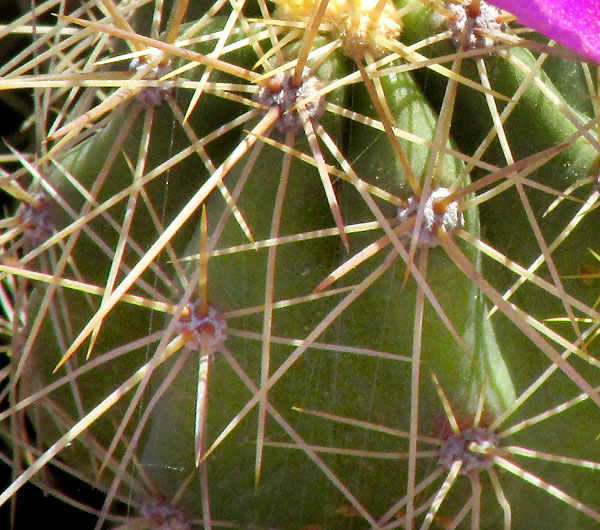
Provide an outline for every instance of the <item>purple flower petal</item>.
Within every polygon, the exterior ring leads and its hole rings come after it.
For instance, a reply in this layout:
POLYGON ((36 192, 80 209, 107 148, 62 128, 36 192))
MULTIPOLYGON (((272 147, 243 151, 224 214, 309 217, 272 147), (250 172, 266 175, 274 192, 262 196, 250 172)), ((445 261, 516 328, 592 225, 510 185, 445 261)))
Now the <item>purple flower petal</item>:
POLYGON ((488 3, 505 10, 517 17, 517 22, 533 29, 582 54, 600 62, 600 0, 488 0, 488 3))

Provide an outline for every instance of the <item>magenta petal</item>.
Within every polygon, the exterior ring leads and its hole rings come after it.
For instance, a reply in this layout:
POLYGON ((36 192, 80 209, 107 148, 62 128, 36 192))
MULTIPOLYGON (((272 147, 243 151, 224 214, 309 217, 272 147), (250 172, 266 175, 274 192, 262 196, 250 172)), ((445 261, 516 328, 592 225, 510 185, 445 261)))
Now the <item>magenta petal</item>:
POLYGON ((517 21, 521 24, 548 36, 556 41, 600 62, 600 0, 486 0, 491 4, 507 11, 517 17, 517 21))

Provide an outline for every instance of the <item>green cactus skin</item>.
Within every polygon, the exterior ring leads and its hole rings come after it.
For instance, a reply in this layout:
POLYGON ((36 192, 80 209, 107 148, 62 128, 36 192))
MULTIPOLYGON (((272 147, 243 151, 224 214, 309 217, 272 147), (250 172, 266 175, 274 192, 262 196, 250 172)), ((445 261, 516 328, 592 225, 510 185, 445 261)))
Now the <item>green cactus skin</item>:
MULTIPOLYGON (((198 297, 199 260, 176 261, 198 253, 203 237, 199 207, 171 239, 172 255, 162 251, 153 261, 168 277, 168 283, 148 269, 128 292, 167 304, 161 311, 120 301, 105 317, 89 360, 84 358, 87 341, 58 372, 52 372, 69 344, 99 308, 99 297, 60 287, 34 341, 15 401, 43 389, 78 366, 84 369, 114 350, 155 334, 149 343, 86 372, 26 410, 40 448, 44 450, 139 369, 161 358, 148 380, 138 377, 143 393, 122 433, 118 429, 136 390, 131 390, 59 454, 65 463, 104 491, 117 492, 118 502, 105 504, 101 517, 122 511, 134 527, 145 514, 140 505, 158 496, 179 507, 193 526, 317 530, 403 527, 402 514, 413 511, 413 526, 473 528, 597 528, 600 520, 594 473, 600 468, 596 436, 600 430, 597 405, 589 400, 503 438, 503 430, 573 398, 582 390, 559 369, 521 405, 521 395, 553 362, 512 321, 506 308, 487 318, 493 304, 486 285, 502 294, 519 276, 504 263, 496 262, 470 240, 480 240, 525 268, 542 252, 524 208, 530 206, 544 239, 549 245, 597 194, 591 185, 569 188, 598 171, 594 129, 585 139, 571 121, 586 125, 594 116, 594 106, 587 99, 586 67, 553 57, 538 74, 544 90, 532 84, 521 97, 503 127, 515 162, 565 142, 570 144, 529 174, 530 163, 518 168, 531 180, 570 195, 544 216, 555 195, 525 186, 529 203, 524 203, 515 185, 480 205, 472 205, 473 192, 459 201, 468 238, 449 236, 469 264, 466 275, 444 246, 417 250, 414 259, 434 297, 463 343, 454 338, 391 243, 315 296, 310 295, 336 268, 397 226, 396 211, 414 193, 404 167, 384 131, 361 123, 361 116, 381 120, 364 82, 343 85, 326 96, 329 107, 320 123, 353 169, 342 168, 321 132, 316 134, 348 232, 349 253, 337 233, 318 168, 295 155, 315 156, 302 130, 292 138, 273 129, 256 136, 249 132, 266 118, 261 113, 205 146, 215 169, 246 141, 256 144, 229 169, 223 180, 258 246, 254 250, 220 191, 214 188, 206 200, 209 252, 207 288, 209 303, 226 316, 230 334, 209 362, 206 445, 218 442, 196 468, 195 439, 199 352, 185 346, 165 360, 165 345, 179 333, 172 315, 180 311, 186 288, 198 297), (493 467, 457 477, 439 511, 426 513, 449 473, 440 460, 455 434, 449 425, 455 419, 462 436, 481 426, 489 440, 500 435, 493 467), (406 506, 397 501, 433 474, 440 475, 406 506), (527 485, 527 471, 562 490, 558 493, 527 485), (386 199, 358 190, 352 174, 388 194, 386 199), (290 166, 278 228, 277 200, 288 161, 290 166), (390 226, 355 230, 356 223, 374 222, 380 211, 390 226), (107 469, 97 470, 116 433, 120 436, 107 469), (521 458, 514 446, 547 453, 550 457, 521 458), (301 234, 296 242, 262 245, 267 239, 301 234), (555 454, 588 462, 580 466, 559 464, 555 454), (559 496, 580 501, 592 509, 569 507, 559 496), (268 403, 252 396, 265 384, 268 403), (498 482, 510 507, 510 514, 501 506, 498 482), (305 237, 319 230, 329 230, 327 237, 305 237), (233 190, 248 176, 239 195, 233 190), (282 301, 268 313, 263 306, 282 301), (233 427, 221 442, 222 430, 233 427), (335 109, 348 109, 344 118, 335 109)), ((481 164, 456 188, 470 157, 494 125, 484 94, 459 84, 444 149, 467 156, 443 155, 438 172, 432 172, 431 148, 405 138, 412 134, 431 145, 446 107, 446 78, 427 69, 378 77, 412 172, 421 187, 470 189, 491 172, 484 164, 505 168, 510 162, 496 140, 480 156, 481 164)), ((167 103, 151 108, 131 100, 113 109, 90 138, 54 158, 89 191, 105 170, 107 178, 96 197, 99 204, 131 185, 138 160, 146 158, 143 176, 191 144, 167 103), (152 120, 147 155, 142 154, 145 120, 152 120)), ((129 237, 146 253, 160 234, 143 203, 147 195, 166 228, 213 173, 193 152, 146 186, 138 198, 129 237)), ((563 278, 557 293, 526 280, 510 301, 561 337, 562 343, 545 338, 559 354, 567 343, 581 347, 571 323, 547 320, 566 315, 568 305, 577 317, 595 316, 596 287, 576 278, 563 278)), ((245 103, 206 91, 190 116, 188 125, 200 139, 256 106, 250 92, 238 92, 245 103)), ((586 212, 574 230, 551 255, 559 275, 578 275, 598 240, 594 211, 586 212)), ((484 59, 492 90, 511 99, 527 75, 516 63, 533 68, 535 53, 518 47, 484 59)), ((113 260, 84 232, 69 253, 82 281, 104 287, 113 260)), ((238 19, 228 43, 245 42, 222 60, 262 73, 256 63, 271 44, 242 41, 267 30, 263 23, 238 19)), ((419 6, 403 17, 402 41, 409 45, 441 31, 429 7, 419 6)), ((324 87, 356 70, 355 61, 336 50, 325 59, 308 60, 324 87)), ((46 178, 80 218, 89 204, 56 167, 46 178)), ((571 356, 567 360, 590 385, 598 385, 597 339, 585 347, 590 358, 571 356)), ((119 233, 101 215, 84 223, 112 249, 118 246, 119 233)), ((38 281, 28 297, 28 325, 34 323, 48 285, 38 281)), ((227 7, 200 31, 204 35, 227 28, 227 7)), ((242 8, 245 16, 275 15, 275 9, 252 2, 242 8)), ((432 57, 456 52, 449 40, 419 51, 432 57)), ((131 190, 108 213, 122 225, 131 190)), ((463 59, 461 74, 481 83, 474 60, 463 59)), ((179 88, 174 101, 185 111, 193 91, 179 88)), ((281 47, 284 60, 297 58, 301 44, 297 42, 281 47)), ((247 83, 216 69, 210 82, 247 83)), ((128 242, 123 260, 132 268, 140 258, 128 242)), ((54 213, 57 230, 73 222, 66 213, 54 213)), ((327 45, 332 37, 324 28, 313 48, 327 45)), ((535 272, 543 281, 554 283, 546 264, 535 272)), ((15 440, 4 415, 1 434, 10 442, 15 440)), ((144 6, 138 13, 138 29, 150 22, 144 6)), ((215 41, 193 45, 201 53, 210 53, 215 41)), ((185 79, 199 80, 205 67, 196 67, 185 79)), ((581 321, 579 328, 587 339, 594 327, 581 321)), ((54 273, 59 277, 74 278, 70 266, 54 273)), ((486 458, 466 450, 468 463, 486 458)), ((194 18, 211 6, 195 5, 194 18)), ((44 271, 42 259, 26 266, 44 271)), ((16 337, 12 365, 19 361, 16 337)), ((509 103, 496 97, 499 112, 509 103)), ((287 33, 291 28, 279 28, 280 43, 287 33)), ((407 252, 411 241, 400 238, 407 252)))
MULTIPOLYGON (((478 379, 473 373, 473 359, 490 353, 497 361, 489 360, 492 364, 498 363, 486 384, 495 387, 491 379, 504 380, 487 398, 487 404, 499 414, 514 400, 514 390, 500 356, 493 346, 494 340, 490 335, 491 343, 483 346, 481 332, 487 326, 482 318, 484 312, 483 303, 471 281, 462 274, 440 248, 432 248, 429 255, 427 279, 439 303, 461 337, 465 340, 471 360, 429 306, 426 311, 426 319, 433 328, 424 327, 423 334, 426 367, 442 379, 441 383, 453 400, 466 400, 463 404, 468 409, 476 406, 481 389, 477 383, 468 399, 464 394, 467 380, 478 379)), ((436 117, 410 74, 405 73, 382 78, 387 102, 400 130, 408 131, 429 142, 434 142, 436 117)), ((371 130, 357 130, 351 152, 362 153, 354 167, 360 173, 366 175, 384 189, 397 190, 400 196, 407 194, 404 173, 398 162, 393 172, 376 166, 394 156, 389 144, 371 130)), ((385 351, 410 351, 412 322, 406 316, 414 313, 415 284, 411 282, 408 286, 399 288, 397 296, 391 295, 391 300, 385 305, 386 319, 382 314, 381 322, 395 322, 391 335, 402 342, 388 346, 385 351)), ((463 166, 456 158, 444 157, 439 173, 431 184, 432 188, 450 188, 460 176, 463 166)), ((428 148, 406 142, 406 150, 414 173, 422 183, 426 171, 428 148)), ((373 115, 372 105, 362 87, 358 86, 353 99, 358 110, 366 115, 373 115)), ((479 234, 479 222, 477 209, 470 209, 463 213, 465 228, 475 236, 479 234)), ((385 297, 382 291, 397 282, 403 284, 399 276, 396 280, 387 279, 379 282, 380 291, 371 295, 369 305, 377 306, 374 301, 385 297)), ((480 261, 479 251, 471 247, 463 246, 463 250, 477 268, 480 261)), ((382 331, 376 331, 372 340, 381 341, 382 331)), ((360 330, 370 329, 368 325, 354 326, 360 330)), ((353 210, 365 209, 360 202, 353 210)), ((395 275, 404 274, 401 266, 395 275)), ((363 308, 365 314, 371 313, 363 308)))

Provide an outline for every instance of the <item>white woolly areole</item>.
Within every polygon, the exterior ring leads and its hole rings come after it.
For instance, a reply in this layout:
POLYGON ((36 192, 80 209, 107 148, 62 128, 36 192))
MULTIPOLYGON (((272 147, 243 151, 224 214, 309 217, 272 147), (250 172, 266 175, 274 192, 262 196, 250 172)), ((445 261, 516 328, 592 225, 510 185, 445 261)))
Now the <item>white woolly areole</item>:
POLYGON ((497 21, 501 13, 499 9, 482 1, 479 8, 479 13, 472 17, 470 10, 472 0, 464 0, 460 3, 452 2, 448 7, 455 16, 455 19, 448 19, 446 23, 451 32, 457 47, 463 45, 465 50, 479 49, 489 47, 494 45, 494 39, 485 35, 486 33, 493 32, 503 32, 507 26, 503 23, 497 21))
POLYGON ((48 197, 42 193, 36 193, 32 195, 36 203, 23 203, 18 213, 19 220, 25 229, 24 236, 31 245, 39 245, 50 237, 53 231, 53 227, 48 199, 48 197))
MULTIPOLYGON (((136 98, 145 106, 154 105, 161 105, 171 93, 172 95, 173 89, 166 80, 164 86, 149 87, 142 89, 136 94, 136 98)), ((172 70, 170 62, 163 64, 159 64, 151 69, 146 75, 144 79, 149 80, 159 80, 172 70)), ((129 69, 132 71, 138 72, 146 68, 148 61, 142 57, 136 57, 130 62, 129 69)))
POLYGON ((275 124, 276 128, 283 133, 300 131, 303 127, 301 119, 295 106, 300 103, 306 116, 317 122, 323 115, 325 108, 325 100, 321 97, 302 103, 301 102, 318 91, 320 87, 320 83, 317 77, 310 75, 310 69, 305 67, 300 83, 294 81, 292 72, 285 72, 278 74, 271 78, 268 86, 262 86, 255 96, 254 100, 265 108, 262 109, 265 113, 274 108, 278 109, 279 117, 275 124))
POLYGON ((481 471, 492 467, 494 456, 483 453, 487 450, 494 449, 498 447, 498 440, 496 434, 491 430, 481 427, 474 427, 452 435, 446 440, 440 451, 439 463, 449 469, 457 460, 462 462, 460 473, 465 475, 474 470, 481 471), (469 448, 474 442, 478 447, 478 451, 474 451, 469 448))
MULTIPOLYGON (((437 238, 436 229, 442 226, 447 233, 452 233, 457 227, 462 225, 462 216, 458 210, 458 203, 455 201, 451 202, 445 206, 443 213, 438 213, 435 208, 438 201, 449 196, 451 192, 446 188, 439 188, 431 192, 425 203, 422 222, 418 237, 418 246, 434 247, 439 245, 437 238)), ((405 221, 412 217, 416 217, 419 209, 420 199, 414 196, 408 199, 406 208, 399 207, 397 217, 400 223, 405 221)), ((407 235, 412 236, 412 228, 407 235)))
POLYGON ((188 303, 186 314, 182 315, 177 325, 178 332, 188 338, 187 346, 198 351, 201 347, 203 334, 208 337, 208 344, 211 349, 216 350, 222 347, 227 337, 227 323, 223 315, 210 305, 206 315, 202 315, 200 311, 198 301, 194 299, 188 303))
POLYGON ((150 498, 142 503, 140 511, 141 516, 149 523, 149 527, 153 530, 191 530, 191 524, 185 520, 185 517, 181 509, 173 507, 165 499, 155 498, 150 498))

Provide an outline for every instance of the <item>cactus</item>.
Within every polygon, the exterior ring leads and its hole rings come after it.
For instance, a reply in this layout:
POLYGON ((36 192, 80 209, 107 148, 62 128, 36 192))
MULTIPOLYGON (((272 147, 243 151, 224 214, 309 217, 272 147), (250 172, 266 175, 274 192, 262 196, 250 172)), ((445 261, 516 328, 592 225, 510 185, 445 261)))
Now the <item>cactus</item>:
POLYGON ((397 528, 599 528, 600 506, 595 486, 600 467, 597 278, 600 273, 596 212, 598 199, 597 66, 512 21, 510 15, 478 0, 250 0, 235 2, 55 1, 29 5, 0 38, 22 47, 0 65, 0 96, 10 103, 13 89, 29 90, 34 105, 22 121, 19 145, 8 139, 2 159, 2 188, 11 200, 2 223, 1 293, 6 364, 0 415, 2 459, 12 469, 0 493, 9 525, 23 525, 22 487, 31 484, 90 516, 83 524, 103 528, 276 528, 280 529, 397 528), (34 34, 26 45, 16 37, 34 34))

